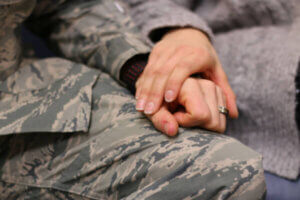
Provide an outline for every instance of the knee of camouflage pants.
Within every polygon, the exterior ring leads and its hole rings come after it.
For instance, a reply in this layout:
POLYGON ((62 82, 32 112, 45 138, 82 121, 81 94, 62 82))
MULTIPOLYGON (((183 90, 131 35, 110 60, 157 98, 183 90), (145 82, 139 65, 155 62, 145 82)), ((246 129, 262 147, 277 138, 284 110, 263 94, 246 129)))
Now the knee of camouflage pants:
POLYGON ((158 147, 154 147, 151 154, 152 162, 145 176, 139 185, 139 189, 128 196, 124 199, 221 199, 264 199, 265 187, 262 165, 262 159, 260 155, 231 138, 211 134, 203 133, 200 136, 199 133, 184 131, 180 137, 174 141, 166 142, 158 147))
MULTIPOLYGON (((93 145, 98 146, 101 141, 94 141, 81 148, 78 143, 84 137, 89 137, 79 134, 75 136, 48 136, 49 143, 55 142, 57 146, 49 145, 42 148, 39 152, 45 152, 43 158, 31 149, 19 155, 21 148, 17 148, 14 157, 20 161, 16 162, 13 157, 3 165, 1 177, 2 181, 0 199, 31 199, 35 198, 60 199, 86 199, 191 199, 262 199, 265 191, 264 178, 260 155, 231 138, 208 133, 199 134, 195 131, 184 131, 180 136, 174 139, 170 139, 155 133, 138 137, 130 141, 118 141, 118 145, 106 148, 106 155, 102 154, 101 148, 93 149, 93 145), (66 153, 71 155, 63 155, 62 148, 65 142, 69 143, 66 153), (54 152, 48 152, 54 146, 54 152), (56 156, 49 160, 48 156, 56 156)), ((20 143, 20 140, 43 141, 38 138, 33 139, 31 134, 31 139, 25 136, 16 138, 8 143, 10 145, 20 143)), ((36 147, 48 143, 44 141, 34 145, 28 146, 36 147)))

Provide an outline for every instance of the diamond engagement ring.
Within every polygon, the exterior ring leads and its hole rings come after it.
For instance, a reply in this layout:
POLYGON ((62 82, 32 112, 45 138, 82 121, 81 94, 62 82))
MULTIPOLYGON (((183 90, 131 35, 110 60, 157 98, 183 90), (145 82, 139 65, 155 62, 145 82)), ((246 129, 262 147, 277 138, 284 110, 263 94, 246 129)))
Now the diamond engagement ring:
POLYGON ((229 111, 226 107, 222 106, 219 106, 218 109, 220 113, 226 115, 227 116, 229 112, 229 111))

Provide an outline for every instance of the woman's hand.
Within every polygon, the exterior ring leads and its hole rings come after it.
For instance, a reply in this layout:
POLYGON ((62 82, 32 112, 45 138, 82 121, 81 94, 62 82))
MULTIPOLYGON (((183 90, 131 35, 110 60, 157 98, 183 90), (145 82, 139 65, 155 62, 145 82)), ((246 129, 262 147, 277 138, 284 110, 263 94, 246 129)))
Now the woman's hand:
POLYGON ((223 133, 226 128, 226 116, 218 111, 219 106, 226 106, 226 98, 222 91, 223 90, 211 81, 205 79, 189 78, 185 80, 180 91, 177 99, 171 104, 164 103, 155 114, 151 115, 147 115, 157 129, 170 136, 175 136, 178 131, 178 126, 187 127, 199 127, 218 132, 223 133))
POLYGON ((222 68, 215 51, 210 42, 205 34, 195 29, 189 28, 183 28, 174 30, 166 34, 161 41, 155 45, 149 57, 148 63, 144 71, 136 83, 136 96, 137 100, 136 110, 143 111, 148 115, 157 112, 160 108, 164 100, 167 102, 173 102, 177 97, 184 81, 193 74, 200 73, 207 79, 211 80, 222 88, 228 101, 227 106, 229 110, 229 115, 234 118, 238 117, 238 113, 235 100, 235 96, 227 80, 227 77, 222 68))

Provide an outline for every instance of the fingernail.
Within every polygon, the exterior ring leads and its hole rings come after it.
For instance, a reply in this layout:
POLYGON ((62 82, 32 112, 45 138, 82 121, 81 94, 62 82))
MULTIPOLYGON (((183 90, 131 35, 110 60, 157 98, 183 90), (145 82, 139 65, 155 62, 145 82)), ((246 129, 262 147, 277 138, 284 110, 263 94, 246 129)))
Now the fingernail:
POLYGON ((152 114, 154 110, 154 104, 155 103, 151 102, 147 104, 145 110, 145 114, 152 114))
POLYGON ((165 101, 168 102, 172 102, 174 98, 174 92, 172 90, 168 90, 165 94, 165 101))
POLYGON ((139 110, 144 110, 145 104, 145 100, 141 99, 142 100, 138 100, 136 105, 136 109, 139 110))

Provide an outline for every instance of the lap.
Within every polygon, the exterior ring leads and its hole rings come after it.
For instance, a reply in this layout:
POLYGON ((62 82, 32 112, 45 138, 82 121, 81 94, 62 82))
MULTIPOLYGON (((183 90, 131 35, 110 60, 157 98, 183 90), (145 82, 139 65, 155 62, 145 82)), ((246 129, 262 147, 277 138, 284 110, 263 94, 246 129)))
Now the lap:
MULTIPOLYGON (((239 195, 249 196, 250 187, 252 196, 254 190, 260 197, 264 191, 263 171, 261 167, 261 156, 232 138, 199 129, 181 129, 178 137, 170 138, 155 130, 150 122, 141 114, 135 111, 134 98, 122 87, 106 74, 102 72, 93 88, 91 120, 88 132, 58 133, 32 133, 0 137, 1 149, 1 176, 2 186, 7 188, 10 183, 16 186, 17 190, 8 190, 13 192, 0 194, 4 199, 15 199, 26 191, 40 188, 46 195, 47 189, 59 191, 63 194, 80 195, 86 198, 99 199, 117 198, 136 199, 148 198, 155 199, 163 197, 171 199, 182 199, 186 197, 208 199, 214 196, 239 195)), ((50 199, 59 199, 52 195, 50 199)))

